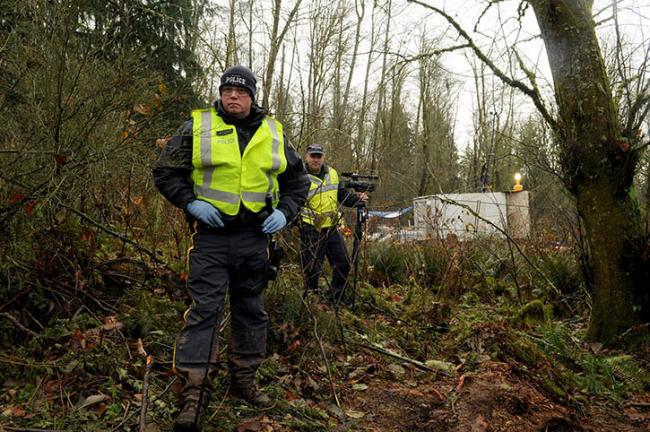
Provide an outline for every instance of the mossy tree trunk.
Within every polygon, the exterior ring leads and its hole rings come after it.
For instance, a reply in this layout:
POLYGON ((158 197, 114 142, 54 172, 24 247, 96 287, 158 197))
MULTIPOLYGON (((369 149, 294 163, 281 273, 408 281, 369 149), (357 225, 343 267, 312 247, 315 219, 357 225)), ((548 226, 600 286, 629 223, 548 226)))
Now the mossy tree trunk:
POLYGON ((637 135, 623 129, 613 97, 595 31, 591 0, 530 0, 538 22, 546 48, 553 77, 558 110, 556 128, 557 136, 562 148, 562 162, 565 182, 576 199, 578 211, 581 216, 588 247, 587 258, 589 264, 586 280, 593 296, 593 305, 588 332, 588 339, 609 342, 623 331, 642 320, 640 311, 647 316, 647 303, 647 290, 642 272, 646 271, 643 263, 647 248, 642 219, 635 200, 630 193, 638 155, 633 148, 637 135))

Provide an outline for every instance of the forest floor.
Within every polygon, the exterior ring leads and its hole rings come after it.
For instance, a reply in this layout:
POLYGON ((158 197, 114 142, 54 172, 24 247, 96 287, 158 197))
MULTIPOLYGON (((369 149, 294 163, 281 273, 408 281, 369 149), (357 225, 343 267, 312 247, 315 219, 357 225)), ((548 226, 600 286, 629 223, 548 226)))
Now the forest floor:
MULTIPOLYGON (((499 431, 639 431, 650 432, 650 376, 644 375, 645 384, 631 392, 623 391, 625 398, 590 394, 587 390, 581 395, 574 389, 561 390, 562 382, 553 382, 554 368, 562 366, 549 359, 540 359, 539 369, 527 364, 505 345, 513 342, 508 337, 509 329, 501 323, 478 323, 473 329, 474 353, 449 352, 441 356, 458 360, 458 364, 444 361, 427 362, 437 370, 427 370, 418 362, 393 357, 394 352, 387 349, 388 355, 379 353, 383 349, 361 343, 354 354, 345 354, 340 346, 335 351, 336 372, 334 382, 339 402, 338 406, 332 400, 328 377, 318 361, 280 379, 289 385, 277 396, 278 406, 266 413, 243 416, 239 423, 213 430, 260 431, 327 430, 338 431, 467 431, 476 432, 499 431)), ((233 409, 224 399, 217 405, 211 417, 227 416, 233 409)), ((601 355, 614 358, 625 354, 604 351, 601 355)), ((367 319, 386 320, 386 316, 374 315, 367 319)), ((290 362, 280 369, 291 371, 290 360, 284 359, 290 362)))
MULTIPOLYGON (((362 284, 355 310, 345 305, 338 311, 314 295, 302 300, 297 272, 291 272, 267 291, 267 307, 271 320, 269 331, 269 354, 259 371, 260 385, 275 401, 275 407, 260 412, 229 395, 227 371, 222 370, 215 379, 212 399, 204 418, 204 431, 473 431, 650 431, 650 344, 644 342, 631 352, 611 349, 581 341, 586 322, 584 316, 561 320, 552 318, 534 306, 513 305, 511 296, 469 292, 452 302, 443 301, 432 291, 410 283, 378 287, 362 284)), ((137 431, 142 410, 146 354, 152 355, 153 363, 148 378, 146 431, 171 431, 180 384, 172 372, 172 347, 185 305, 177 279, 160 277, 147 286, 135 284, 110 300, 88 296, 75 313, 42 326, 18 329, 11 346, 4 337, 0 358, 0 431, 137 431)), ((37 315, 32 317, 35 324, 45 320, 37 315)), ((227 341, 227 324, 222 338, 227 341)))

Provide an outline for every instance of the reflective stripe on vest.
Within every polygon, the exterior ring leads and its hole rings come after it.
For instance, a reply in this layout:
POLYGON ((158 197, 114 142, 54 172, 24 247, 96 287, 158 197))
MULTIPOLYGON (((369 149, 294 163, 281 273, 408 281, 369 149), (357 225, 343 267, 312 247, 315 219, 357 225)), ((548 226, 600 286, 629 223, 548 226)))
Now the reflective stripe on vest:
POLYGON ((286 170, 287 163, 284 151, 283 130, 281 123, 271 117, 266 117, 248 143, 242 156, 240 151, 237 132, 234 126, 226 124, 214 109, 192 111, 193 125, 193 136, 192 177, 195 193, 198 198, 209 202, 227 215, 235 215, 239 212, 241 203, 252 212, 258 212, 266 206, 267 195, 271 198, 273 207, 277 206, 279 195, 277 176, 286 170))
POLYGON ((318 177, 310 174, 309 177, 311 182, 310 189, 308 193, 307 201, 301 211, 302 221, 319 229, 330 227, 335 225, 339 222, 338 205, 338 196, 339 178, 336 170, 330 167, 328 172, 322 180, 318 177))

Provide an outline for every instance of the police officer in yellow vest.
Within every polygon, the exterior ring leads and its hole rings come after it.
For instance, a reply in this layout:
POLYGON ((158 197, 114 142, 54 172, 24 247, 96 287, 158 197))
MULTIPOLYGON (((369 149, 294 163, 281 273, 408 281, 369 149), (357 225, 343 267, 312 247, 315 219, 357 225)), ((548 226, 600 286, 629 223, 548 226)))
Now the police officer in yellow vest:
POLYGON ((318 281, 326 255, 333 270, 332 280, 328 297, 337 303, 341 300, 345 287, 350 268, 350 260, 343 239, 338 230, 341 220, 339 209, 339 204, 349 207, 353 207, 368 201, 367 193, 357 193, 350 189, 344 187, 335 169, 325 164, 325 153, 323 147, 317 144, 308 146, 305 158, 311 184, 307 201, 301 212, 301 223, 300 227, 301 241, 301 261, 307 290, 318 290, 318 281))
POLYGON ((281 123, 269 116, 255 103, 256 79, 248 68, 234 65, 222 74, 219 90, 221 98, 211 108, 196 110, 175 136, 170 139, 153 171, 156 187, 174 205, 185 210, 193 232, 192 245, 189 255, 189 274, 187 286, 192 303, 185 316, 186 324, 177 338, 174 355, 174 369, 184 382, 180 412, 175 421, 174 431, 200 431, 200 413, 207 403, 211 385, 210 373, 216 369, 220 347, 218 338, 226 291, 230 294, 231 328, 228 361, 231 378, 231 393, 261 408, 271 405, 270 399, 257 388, 255 375, 266 351, 267 315, 263 307, 262 290, 266 283, 265 269, 268 261, 268 237, 281 229, 297 215, 307 196, 309 181, 300 157, 289 145, 281 123))

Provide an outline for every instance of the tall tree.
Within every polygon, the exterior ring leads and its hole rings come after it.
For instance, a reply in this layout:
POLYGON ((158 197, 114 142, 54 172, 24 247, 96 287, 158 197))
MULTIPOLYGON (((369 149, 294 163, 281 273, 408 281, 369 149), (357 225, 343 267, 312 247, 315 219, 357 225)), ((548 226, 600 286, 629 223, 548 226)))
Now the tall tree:
POLYGON ((329 3, 319 0, 313 2, 311 7, 309 25, 310 30, 309 35, 310 50, 308 54, 309 59, 308 72, 307 114, 304 138, 321 143, 328 138, 328 133, 324 130, 328 122, 324 121, 328 112, 328 103, 327 96, 332 86, 333 76, 330 66, 334 58, 334 46, 338 29, 337 24, 340 15, 336 8, 331 8, 329 3))
POLYGON ((594 299, 588 334, 591 339, 610 340, 642 318, 635 310, 641 300, 645 301, 643 314, 650 319, 647 278, 647 261, 648 237, 643 233, 641 216, 635 198, 630 192, 639 155, 635 147, 641 141, 636 132, 620 121, 596 35, 592 11, 592 1, 576 1, 541 0, 531 2, 546 46, 552 72, 559 118, 554 124, 563 155, 563 168, 566 184, 576 199, 578 211, 584 223, 588 247, 588 262, 591 270, 587 275, 594 299))
POLYGON ((388 81, 391 85, 390 91, 387 92, 387 105, 378 117, 382 126, 378 128, 378 134, 375 140, 376 171, 372 171, 380 176, 381 187, 375 194, 377 202, 400 202, 411 198, 414 194, 414 177, 405 174, 413 171, 414 156, 413 134, 410 127, 411 115, 407 110, 403 96, 407 72, 406 68, 396 67, 390 67, 390 73, 388 81))
POLYGON ((280 28, 280 20, 282 9, 282 0, 274 0, 272 13, 273 23, 270 36, 269 51, 263 83, 264 97, 263 95, 262 107, 268 110, 270 103, 270 98, 272 91, 273 78, 275 70, 275 65, 280 48, 287 32, 291 26, 298 11, 302 0, 296 0, 282 28, 280 28))
POLYGON ((354 146, 354 152, 357 170, 363 166, 368 153, 366 139, 366 114, 368 110, 369 102, 369 89, 372 63, 376 60, 373 55, 375 51, 375 44, 377 43, 378 33, 376 32, 377 10, 377 5, 374 1, 371 16, 371 21, 370 25, 371 31, 368 50, 367 51, 366 65, 363 83, 362 100, 359 109, 359 114, 357 136, 354 146))
POLYGON ((206 10, 207 0, 159 0, 145 1, 119 0, 108 2, 93 0, 87 0, 80 2, 62 2, 69 3, 68 13, 75 15, 79 26, 77 31, 80 36, 86 39, 109 60, 125 53, 136 53, 141 56, 142 62, 161 78, 165 85, 177 92, 177 107, 186 112, 198 104, 199 98, 193 84, 201 77, 203 71, 196 58, 195 51, 199 36, 197 29, 199 20, 206 10), (111 45, 106 45, 106 41, 111 41, 111 45))
MULTIPOLYGON (((356 53, 352 52, 350 69, 346 69, 350 45, 350 35, 347 28, 347 17, 349 9, 344 2, 339 1, 338 6, 340 12, 337 25, 339 30, 336 39, 334 54, 332 95, 330 129, 332 138, 330 142, 331 153, 336 157, 336 166, 343 170, 352 169, 352 151, 350 137, 355 112, 348 107, 349 87, 345 83, 347 75, 348 80, 354 71, 354 65, 356 61, 356 53)), ((358 43, 358 32, 355 36, 358 43)), ((354 50, 358 49, 358 45, 355 45, 354 50)))
POLYGON ((417 192, 418 196, 434 193, 456 191, 459 186, 457 181, 458 165, 458 157, 453 134, 454 114, 453 89, 454 85, 451 76, 442 69, 438 55, 430 54, 435 51, 435 43, 427 40, 423 34, 418 64, 419 104, 421 108, 421 116, 419 120, 422 129, 416 138, 418 145, 418 157, 415 165, 417 170, 417 192))
POLYGON ((374 124, 372 140, 370 144, 370 172, 375 171, 377 167, 378 151, 378 137, 379 129, 382 125, 382 115, 383 107, 386 95, 386 78, 388 63, 388 52, 390 41, 390 28, 392 17, 392 0, 388 0, 384 5, 386 16, 386 20, 382 53, 382 65, 378 87, 378 93, 376 113, 374 124))

